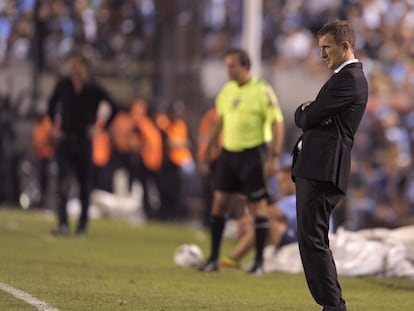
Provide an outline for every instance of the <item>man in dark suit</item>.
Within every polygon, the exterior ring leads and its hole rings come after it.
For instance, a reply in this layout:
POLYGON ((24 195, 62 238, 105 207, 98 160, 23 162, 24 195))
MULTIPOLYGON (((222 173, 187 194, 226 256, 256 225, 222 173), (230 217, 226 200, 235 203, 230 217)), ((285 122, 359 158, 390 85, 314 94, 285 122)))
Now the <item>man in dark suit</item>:
POLYGON ((330 215, 336 204, 346 193, 350 168, 350 156, 355 134, 365 110, 368 94, 368 85, 362 69, 362 64, 354 57, 355 34, 352 28, 346 21, 334 21, 323 26, 318 33, 319 44, 321 51, 321 56, 334 73, 319 92, 315 100, 306 102, 297 108, 295 114, 295 124, 304 131, 296 145, 294 151, 293 177, 296 183, 297 199, 298 241, 303 266, 308 285, 311 293, 317 303, 323 306, 323 311, 342 311, 346 310, 345 302, 342 297, 341 288, 339 284, 335 265, 329 245, 328 235, 330 215))

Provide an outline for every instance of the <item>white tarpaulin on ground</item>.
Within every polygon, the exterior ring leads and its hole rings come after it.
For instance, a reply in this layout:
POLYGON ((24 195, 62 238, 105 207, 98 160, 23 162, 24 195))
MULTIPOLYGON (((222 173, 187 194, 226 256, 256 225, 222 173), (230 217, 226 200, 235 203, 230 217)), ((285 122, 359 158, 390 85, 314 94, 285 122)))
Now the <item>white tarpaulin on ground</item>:
MULTIPOLYGON (((358 231, 347 231, 340 228, 335 234, 330 235, 330 246, 334 256, 338 274, 342 276, 357 276, 376 275, 386 277, 402 277, 414 279, 414 226, 408 226, 392 230, 386 229, 369 229, 358 231)), ((303 271, 297 243, 293 243, 285 246, 275 252, 274 246, 270 246, 266 247, 264 256, 265 258, 264 268, 266 272, 278 271, 298 273, 303 271)))

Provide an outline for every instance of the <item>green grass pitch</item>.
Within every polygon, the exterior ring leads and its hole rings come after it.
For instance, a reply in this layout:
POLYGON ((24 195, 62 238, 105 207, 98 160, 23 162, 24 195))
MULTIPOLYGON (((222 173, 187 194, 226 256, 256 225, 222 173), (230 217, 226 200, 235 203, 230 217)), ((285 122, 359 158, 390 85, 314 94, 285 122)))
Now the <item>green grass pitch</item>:
MULTIPOLYGON (((303 274, 269 273, 263 276, 251 276, 240 270, 223 270, 217 273, 202 273, 190 268, 184 269, 176 267, 173 262, 173 251, 179 245, 185 243, 195 243, 207 254, 209 246, 208 233, 203 230, 183 225, 174 225, 151 222, 143 225, 133 225, 119 220, 101 219, 91 221, 89 235, 81 240, 75 237, 55 238, 49 234, 55 223, 53 216, 40 212, 15 209, 0 209, 0 282, 20 289, 62 311, 167 310, 235 310, 314 311, 323 309, 315 303, 308 292, 303 274)), ((354 278, 340 278, 349 311, 405 311, 414 310, 414 281, 403 279, 383 279, 374 277, 354 278)), ((0 289, 0 310, 11 311, 35 310, 36 309, 0 289)), ((222 252, 228 250, 235 242, 225 240, 222 252)))

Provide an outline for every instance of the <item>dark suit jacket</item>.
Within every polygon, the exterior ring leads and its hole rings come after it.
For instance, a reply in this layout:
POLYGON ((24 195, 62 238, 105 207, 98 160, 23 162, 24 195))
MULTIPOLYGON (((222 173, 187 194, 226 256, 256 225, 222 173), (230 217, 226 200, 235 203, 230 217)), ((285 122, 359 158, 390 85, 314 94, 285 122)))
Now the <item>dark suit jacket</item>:
POLYGON ((364 75, 361 63, 352 63, 345 66, 339 73, 333 74, 321 89, 313 103, 302 111, 300 105, 295 111, 295 124, 304 131, 298 141, 302 139, 302 148, 300 152, 295 154, 296 146, 294 152, 294 160, 292 176, 320 181, 331 182, 345 195, 347 187, 350 169, 351 153, 355 134, 365 110, 368 96, 368 88, 367 81, 364 75))

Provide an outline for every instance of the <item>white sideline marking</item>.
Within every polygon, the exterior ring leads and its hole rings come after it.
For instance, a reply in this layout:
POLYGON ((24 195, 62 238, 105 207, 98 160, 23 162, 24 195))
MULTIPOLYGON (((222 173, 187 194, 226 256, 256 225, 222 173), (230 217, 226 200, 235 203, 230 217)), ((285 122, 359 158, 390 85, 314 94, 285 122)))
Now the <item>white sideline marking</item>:
POLYGON ((45 302, 40 300, 21 290, 15 288, 9 285, 0 282, 0 289, 8 293, 21 300, 22 300, 38 309, 40 311, 58 311, 60 310, 49 305, 45 302))

